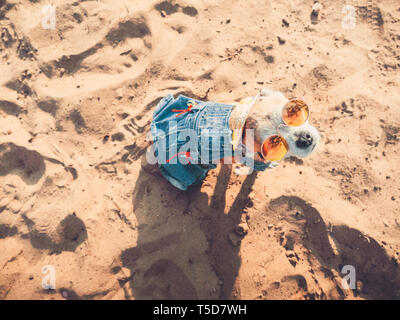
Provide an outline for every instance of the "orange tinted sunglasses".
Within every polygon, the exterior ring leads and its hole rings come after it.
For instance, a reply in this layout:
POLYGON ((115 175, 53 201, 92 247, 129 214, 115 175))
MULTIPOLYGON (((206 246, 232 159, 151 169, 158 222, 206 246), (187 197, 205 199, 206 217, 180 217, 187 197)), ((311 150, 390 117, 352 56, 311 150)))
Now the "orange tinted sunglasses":
MULTIPOLYGON (((287 102, 284 106, 282 110, 282 117, 283 121, 287 126, 296 127, 304 124, 308 120, 309 116, 309 109, 308 105, 301 100, 297 99, 292 99, 287 102)), ((261 153, 264 158, 269 161, 278 161, 284 158, 284 157, 288 151, 288 144, 283 136, 277 135, 272 135, 263 142, 261 149, 261 153)))

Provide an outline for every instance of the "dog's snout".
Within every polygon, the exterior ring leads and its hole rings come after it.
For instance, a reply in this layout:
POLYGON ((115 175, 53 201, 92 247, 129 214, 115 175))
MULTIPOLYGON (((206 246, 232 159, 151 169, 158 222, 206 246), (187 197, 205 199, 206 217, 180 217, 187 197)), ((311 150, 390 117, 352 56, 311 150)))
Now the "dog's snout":
POLYGON ((313 137, 308 133, 301 133, 298 137, 298 138, 296 142, 296 146, 300 148, 304 149, 312 145, 313 141, 313 137))

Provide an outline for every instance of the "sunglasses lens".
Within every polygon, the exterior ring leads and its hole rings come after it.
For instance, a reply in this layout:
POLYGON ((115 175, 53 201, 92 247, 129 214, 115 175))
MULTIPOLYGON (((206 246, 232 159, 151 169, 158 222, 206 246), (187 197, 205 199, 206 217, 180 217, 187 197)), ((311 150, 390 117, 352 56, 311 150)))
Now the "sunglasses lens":
POLYGON ((307 120, 309 116, 309 109, 307 105, 302 101, 300 100, 290 100, 284 107, 282 113, 282 117, 285 123, 290 126, 299 126, 305 123, 307 120))
POLYGON ((286 154, 288 150, 288 145, 286 141, 283 137, 276 135, 274 135, 265 140, 262 146, 262 151, 264 158, 270 161, 278 161, 282 159, 286 154))

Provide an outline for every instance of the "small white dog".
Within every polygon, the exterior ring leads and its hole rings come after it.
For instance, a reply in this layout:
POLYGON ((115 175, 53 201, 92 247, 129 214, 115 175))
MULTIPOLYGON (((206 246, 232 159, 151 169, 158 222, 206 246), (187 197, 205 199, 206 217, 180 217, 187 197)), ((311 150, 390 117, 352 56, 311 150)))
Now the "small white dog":
POLYGON ((279 160, 291 156, 302 158, 309 156, 314 152, 321 139, 317 129, 308 123, 309 111, 308 107, 302 100, 296 99, 289 100, 280 92, 264 89, 255 97, 243 98, 239 103, 221 103, 196 101, 184 96, 179 96, 176 100, 170 95, 162 99, 157 107, 153 116, 152 127, 152 134, 156 137, 157 148, 153 145, 147 150, 146 161, 150 158, 155 160, 164 177, 180 190, 186 190, 189 186, 197 183, 204 179, 208 171, 218 163, 240 163, 250 170, 235 167, 236 174, 250 174, 253 170, 260 171, 277 166, 279 160), (188 143, 184 140, 174 139, 172 134, 167 140, 165 133, 171 124, 175 125, 174 129, 178 136, 187 137, 187 130, 193 130, 191 146, 188 150, 188 143), (207 159, 204 163, 191 163, 193 160, 191 152, 195 153, 200 160, 207 159), (169 161, 180 156, 186 157, 184 163, 173 163, 169 161), (163 156, 174 149, 169 146, 174 146, 178 153, 170 154, 164 160, 163 156), (177 151, 178 147, 187 149, 177 151))
MULTIPOLYGON (((251 108, 247 117, 245 125, 245 129, 254 129, 256 142, 260 145, 269 137, 274 136, 282 136, 286 141, 288 146, 288 150, 285 157, 293 156, 303 158, 310 156, 315 150, 321 139, 320 135, 317 129, 310 124, 308 118, 308 113, 306 120, 303 124, 296 126, 289 125, 284 121, 283 112, 284 106, 291 102, 280 92, 263 89, 258 100, 251 108)), ((302 100, 296 100, 297 103, 302 103, 302 100)))

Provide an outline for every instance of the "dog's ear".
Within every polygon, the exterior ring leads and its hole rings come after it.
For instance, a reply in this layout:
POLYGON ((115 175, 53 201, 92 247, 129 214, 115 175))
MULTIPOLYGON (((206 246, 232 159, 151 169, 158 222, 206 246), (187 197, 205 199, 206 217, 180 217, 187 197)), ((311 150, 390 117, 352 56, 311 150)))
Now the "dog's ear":
POLYGON ((265 88, 262 88, 260 93, 261 97, 267 97, 276 96, 280 96, 281 98, 285 98, 285 97, 281 91, 276 91, 265 88))
POLYGON ((281 92, 277 91, 269 91, 268 95, 266 96, 262 96, 260 97, 260 101, 262 102, 264 107, 269 109, 270 110, 281 110, 283 107, 288 101, 288 100, 281 92))
POLYGON ((261 96, 265 96, 266 97, 273 93, 273 91, 269 89, 265 88, 262 88, 261 91, 261 96))

